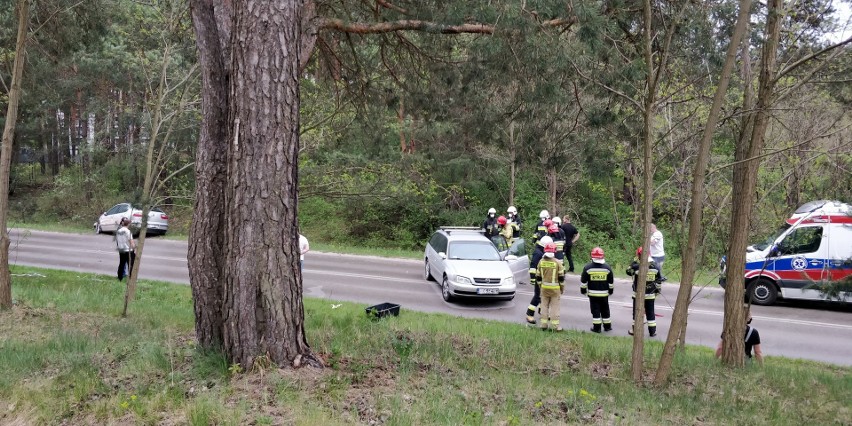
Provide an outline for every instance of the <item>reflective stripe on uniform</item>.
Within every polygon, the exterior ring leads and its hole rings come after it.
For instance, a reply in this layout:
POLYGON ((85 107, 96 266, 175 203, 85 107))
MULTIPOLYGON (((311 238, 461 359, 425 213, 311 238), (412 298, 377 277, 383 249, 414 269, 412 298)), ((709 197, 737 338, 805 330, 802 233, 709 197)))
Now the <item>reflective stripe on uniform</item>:
POLYGON ((558 290, 560 289, 560 285, 557 283, 541 283, 541 288, 544 289, 554 289, 558 290))
POLYGON ((588 290, 587 295, 590 297, 608 297, 609 295, 609 291, 607 290, 590 290, 592 289, 588 290))

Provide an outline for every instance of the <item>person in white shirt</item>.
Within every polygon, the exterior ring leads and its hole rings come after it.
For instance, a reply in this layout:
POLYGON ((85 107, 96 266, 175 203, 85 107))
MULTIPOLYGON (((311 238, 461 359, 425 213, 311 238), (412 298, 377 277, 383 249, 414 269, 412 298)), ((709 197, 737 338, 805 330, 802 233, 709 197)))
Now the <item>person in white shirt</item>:
POLYGON ((135 242, 132 233, 129 229, 130 219, 125 217, 121 219, 119 228, 115 234, 115 241, 117 249, 119 253, 119 263, 117 273, 117 277, 120 282, 125 276, 129 277, 135 261, 135 242))
POLYGON ((300 269, 303 268, 303 264, 306 253, 310 251, 308 239, 301 234, 299 234, 299 238, 300 260, 300 269))
POLYGON ((651 232, 650 249, 651 257, 654 261, 659 272, 661 281, 666 281, 667 279, 663 272, 663 264, 665 259, 664 242, 663 234, 657 229, 656 225, 652 223, 651 226, 651 232))

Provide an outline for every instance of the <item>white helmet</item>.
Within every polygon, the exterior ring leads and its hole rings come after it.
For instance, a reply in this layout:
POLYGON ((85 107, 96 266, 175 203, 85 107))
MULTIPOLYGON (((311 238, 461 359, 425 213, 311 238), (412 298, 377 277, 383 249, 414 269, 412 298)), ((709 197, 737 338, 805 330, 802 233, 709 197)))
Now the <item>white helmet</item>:
POLYGON ((488 214, 496 214, 496 210, 495 208, 491 208, 488 210, 488 214))
POLYGON ((552 219, 552 221, 556 224, 561 224, 562 222, 561 218, 558 216, 554 216, 552 219))
POLYGON ((509 206, 507 210, 508 213, 515 215, 517 214, 517 210, 515 206, 509 206))
POLYGON ((545 235, 539 240, 539 244, 540 244, 543 246, 549 243, 553 243, 553 239, 549 236, 545 235))
POLYGON ((544 220, 550 218, 549 212, 546 210, 542 210, 539 215, 540 219, 544 220))

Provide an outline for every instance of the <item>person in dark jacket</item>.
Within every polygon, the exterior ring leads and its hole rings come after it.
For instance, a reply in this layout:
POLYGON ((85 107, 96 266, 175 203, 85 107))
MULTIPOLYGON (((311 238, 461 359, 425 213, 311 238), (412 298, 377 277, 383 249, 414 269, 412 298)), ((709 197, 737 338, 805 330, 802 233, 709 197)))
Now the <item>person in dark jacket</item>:
POLYGON ((633 306, 634 322, 628 334, 633 335, 633 331, 635 324, 635 305, 638 291, 644 292, 645 313, 650 337, 656 336, 656 324, 654 306, 656 297, 661 291, 661 282, 658 268, 652 259, 649 258, 649 263, 645 286, 639 286, 637 282, 638 278, 639 263, 642 255, 642 247, 640 246, 637 250, 635 259, 625 273, 633 277, 633 282, 632 286, 633 292, 633 306))
POLYGON ((580 234, 576 227, 572 224, 569 215, 563 215, 560 227, 561 228, 565 238, 564 251, 564 258, 568 261, 568 265, 566 268, 566 272, 574 272, 574 264, 572 254, 572 248, 579 238, 580 234))
POLYGON ((482 227, 484 230, 484 234, 489 240, 493 237, 499 235, 499 231, 498 226, 496 215, 496 209, 490 208, 488 211, 485 221, 483 223, 482 227))
POLYGON ((592 262, 588 263, 583 269, 580 280, 581 284, 580 293, 589 297, 590 308, 593 318, 591 332, 600 333, 603 325, 603 331, 611 331, 612 327, 610 315, 610 310, 608 302, 608 297, 613 294, 614 288, 614 275, 612 269, 605 261, 603 248, 595 247, 591 252, 592 262))

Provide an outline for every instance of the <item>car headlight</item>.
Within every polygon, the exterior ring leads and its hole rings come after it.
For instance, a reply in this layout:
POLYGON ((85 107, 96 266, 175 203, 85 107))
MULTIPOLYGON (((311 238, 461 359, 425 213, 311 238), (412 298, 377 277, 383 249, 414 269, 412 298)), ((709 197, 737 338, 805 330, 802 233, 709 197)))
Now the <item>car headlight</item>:
POLYGON ((472 280, 470 278, 462 276, 456 276, 456 282, 460 284, 471 285, 473 284, 472 280))
POLYGON ((512 276, 504 278, 501 281, 501 285, 505 286, 509 286, 514 285, 514 280, 512 276))

